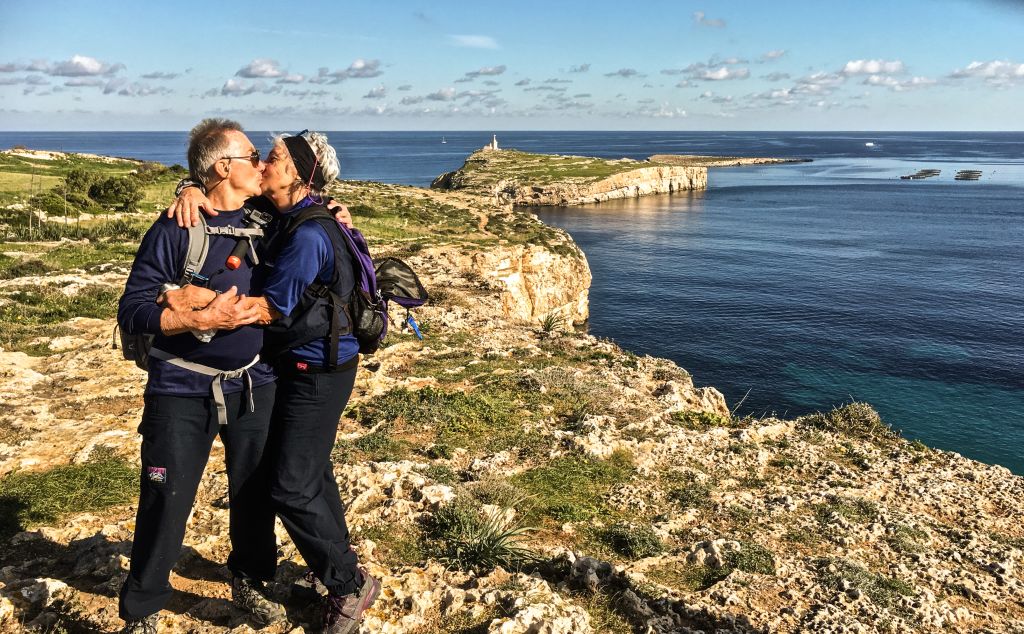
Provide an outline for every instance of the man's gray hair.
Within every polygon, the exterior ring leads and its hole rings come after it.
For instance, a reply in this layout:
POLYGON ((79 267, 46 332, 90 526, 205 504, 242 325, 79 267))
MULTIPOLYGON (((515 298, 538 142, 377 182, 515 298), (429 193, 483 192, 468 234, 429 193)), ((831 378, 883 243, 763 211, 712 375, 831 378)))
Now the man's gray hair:
POLYGON ((205 118, 190 131, 188 151, 187 155, 190 174, 190 178, 206 185, 212 167, 217 160, 224 157, 230 146, 230 141, 224 134, 229 131, 243 131, 241 124, 232 120, 221 118, 205 118))
MULTIPOLYGON (((329 143, 327 137, 323 133, 308 131, 301 135, 309 144, 324 175, 325 188, 340 175, 340 163, 335 150, 329 143)), ((283 139, 296 135, 279 134, 273 137, 273 145, 283 143, 283 139)), ((311 194, 319 196, 324 192, 311 188, 311 194)), ((296 181, 301 185, 306 185, 306 182, 296 181)))

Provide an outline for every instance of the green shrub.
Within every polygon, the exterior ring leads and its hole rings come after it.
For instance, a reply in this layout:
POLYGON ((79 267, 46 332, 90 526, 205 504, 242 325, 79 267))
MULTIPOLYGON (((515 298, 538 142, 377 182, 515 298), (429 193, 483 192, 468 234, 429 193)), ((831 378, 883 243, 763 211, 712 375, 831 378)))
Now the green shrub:
POLYGON ((887 608, 897 607, 901 596, 913 596, 915 591, 912 585, 897 578, 874 573, 859 565, 845 559, 833 558, 825 558, 815 562, 816 575, 821 585, 835 592, 842 589, 844 580, 853 587, 862 591, 877 605, 887 608))
POLYGON ((616 523, 598 532, 599 539, 619 554, 631 559, 638 559, 653 556, 664 551, 665 547, 650 526, 641 526, 630 523, 616 523))
POLYGON ((687 474, 686 479, 686 483, 682 486, 671 489, 668 494, 669 499, 675 502, 684 510, 694 508, 700 509, 705 508, 709 508, 713 506, 713 501, 711 497, 713 490, 712 486, 707 483, 698 480, 691 474, 687 474))
POLYGON ((843 434, 875 441, 898 439, 899 434, 883 421, 877 412, 870 405, 860 402, 854 402, 840 408, 836 408, 827 413, 817 413, 798 418, 797 422, 804 426, 829 432, 843 434))
POLYGON ((130 503, 139 493, 139 473, 137 468, 107 450, 97 448, 89 461, 83 464, 60 466, 47 471, 14 473, 0 479, 0 539, 5 539, 16 533, 44 523, 52 523, 71 513, 100 510, 111 506, 130 503))
POLYGON ((95 172, 82 168, 73 168, 67 172, 64 178, 64 184, 68 194, 76 193, 85 194, 89 191, 90 187, 100 179, 101 175, 95 172))
POLYGON ((523 538, 535 529, 505 524, 500 518, 482 513, 477 505, 464 499, 439 509, 427 522, 425 534, 436 558, 450 567, 466 571, 488 572, 499 566, 509 570, 518 570, 528 564, 538 560, 537 555, 521 543, 523 538))
POLYGON ((101 204, 118 208, 125 211, 132 210, 143 199, 144 195, 138 180, 130 176, 124 177, 112 177, 101 180, 90 186, 88 193, 89 197, 101 204))
POLYGON ((706 431, 716 427, 730 427, 734 426, 735 422, 731 417, 723 416, 715 413, 699 411, 689 411, 683 411, 675 412, 670 416, 673 422, 687 429, 698 431, 706 431))

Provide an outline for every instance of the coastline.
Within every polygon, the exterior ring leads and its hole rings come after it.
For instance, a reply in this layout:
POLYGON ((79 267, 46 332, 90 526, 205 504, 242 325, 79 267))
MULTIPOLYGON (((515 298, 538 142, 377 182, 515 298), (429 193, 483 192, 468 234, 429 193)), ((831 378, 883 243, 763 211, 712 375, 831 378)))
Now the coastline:
MULTIPOLYGON (((404 334, 362 364, 355 409, 343 419, 338 479, 353 514, 358 549, 395 592, 372 611, 367 627, 406 633, 434 624, 443 632, 462 614, 510 633, 546 626, 553 631, 600 631, 600 604, 627 622, 645 622, 658 632, 710 627, 739 632, 868 627, 887 620, 896 630, 981 626, 1005 630, 1022 624, 1019 594, 1024 535, 1014 519, 1022 510, 1023 480, 1007 471, 899 439, 864 405, 795 420, 733 418, 717 390, 695 387, 689 373, 667 360, 640 356, 566 327, 585 318, 589 271, 585 256, 566 234, 507 203, 469 194, 365 183, 342 183, 337 195, 362 206, 368 232, 382 251, 412 261, 440 302, 422 312, 428 338, 423 344, 404 334), (440 510, 466 496, 511 520, 529 518, 540 526, 528 541, 549 563, 527 574, 496 570, 477 576, 418 559, 402 542, 440 510), (456 403, 471 415, 445 437, 422 438, 439 420, 416 396, 430 393, 433 403, 456 403), (572 477, 577 467, 585 474, 581 499, 542 486, 547 476, 572 477), (624 547, 615 537, 622 529, 654 540, 624 547), (505 485, 535 494, 533 503, 499 494, 505 485), (496 402, 517 405, 496 419, 496 402), (611 469, 626 455, 629 469, 611 469), (404 225, 385 222, 392 210, 404 225)), ((43 358, 3 352, 4 400, 27 439, 2 448, 3 470, 37 471, 68 463, 83 464, 103 445, 135 461, 134 425, 140 407, 141 375, 131 364, 113 361, 108 340, 111 321, 77 318, 70 334, 51 339, 43 358)), ((47 620, 78 601, 81 619, 108 628, 114 623, 105 589, 117 585, 131 531, 131 506, 119 506, 36 527, 14 536, 0 590, 0 614, 47 620)), ((218 455, 207 470, 188 541, 200 559, 186 560, 176 586, 202 597, 223 592, 223 582, 190 576, 226 555, 223 466, 218 455)), ((240 618, 222 605, 201 601, 163 619, 170 631, 229 630, 240 618)), ((79 288, 101 285, 116 289, 127 271, 123 265, 72 273, 79 288)), ((63 281, 57 274, 20 277, 22 286, 39 287, 63 281)), ((295 551, 284 541, 285 558, 295 562, 295 551)))

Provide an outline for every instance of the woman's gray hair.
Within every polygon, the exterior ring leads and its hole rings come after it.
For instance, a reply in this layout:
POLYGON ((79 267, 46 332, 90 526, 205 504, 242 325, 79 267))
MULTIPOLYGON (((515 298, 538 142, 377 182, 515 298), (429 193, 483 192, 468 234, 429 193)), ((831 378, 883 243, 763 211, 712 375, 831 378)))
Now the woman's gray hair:
POLYGON ((241 124, 232 120, 220 118, 208 118, 203 120, 190 131, 187 157, 191 179, 206 184, 212 167, 216 161, 223 157, 230 147, 230 141, 224 134, 229 131, 243 131, 241 124))
MULTIPOLYGON (((324 177, 325 187, 337 178, 340 173, 340 163, 335 150, 329 143, 327 137, 323 133, 306 131, 301 135, 309 144, 316 157, 324 177)), ((284 134, 279 134, 272 137, 273 145, 283 144, 283 139, 296 135, 284 134)), ((311 187, 311 193, 318 196, 323 193, 311 187)), ((300 179, 298 183, 303 186, 308 185, 300 179)))

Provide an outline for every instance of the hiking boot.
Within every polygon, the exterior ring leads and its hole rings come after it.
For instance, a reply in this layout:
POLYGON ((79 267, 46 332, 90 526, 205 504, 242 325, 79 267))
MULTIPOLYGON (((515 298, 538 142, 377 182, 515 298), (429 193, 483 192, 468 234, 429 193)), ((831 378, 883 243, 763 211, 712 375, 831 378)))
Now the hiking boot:
POLYGON ((244 576, 234 576, 231 583, 232 591, 232 601, 235 606, 253 616, 253 617, 262 627, 286 618, 286 612, 282 605, 269 598, 263 582, 244 576))
POLYGON ((313 572, 309 570, 304 575, 293 582, 290 587, 290 595, 289 600, 304 608, 312 605, 321 606, 324 599, 328 593, 327 588, 318 580, 313 572))
POLYGON ((158 630, 158 615, 155 613, 140 619, 127 621, 124 627, 119 634, 157 634, 158 630))
POLYGON ((336 595, 330 592, 324 601, 324 628, 325 634, 355 634, 357 630, 364 611, 372 604, 379 594, 381 588, 380 581, 369 575, 364 569, 360 568, 363 579, 362 585, 358 592, 346 595, 336 595))

